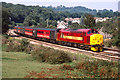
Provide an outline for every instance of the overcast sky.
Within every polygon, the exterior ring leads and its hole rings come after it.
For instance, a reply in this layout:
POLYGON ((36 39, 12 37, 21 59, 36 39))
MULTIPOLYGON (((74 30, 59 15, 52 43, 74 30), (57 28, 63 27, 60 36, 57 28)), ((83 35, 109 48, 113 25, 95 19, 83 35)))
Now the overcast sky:
POLYGON ((46 6, 53 5, 51 6, 56 6, 63 5, 68 7, 75 6, 83 6, 88 8, 100 10, 104 9, 108 9, 108 10, 112 9, 113 11, 117 11, 118 9, 118 1, 120 1, 120 0, 0 0, 3 2, 11 3, 15 4, 19 4, 32 5, 46 6))

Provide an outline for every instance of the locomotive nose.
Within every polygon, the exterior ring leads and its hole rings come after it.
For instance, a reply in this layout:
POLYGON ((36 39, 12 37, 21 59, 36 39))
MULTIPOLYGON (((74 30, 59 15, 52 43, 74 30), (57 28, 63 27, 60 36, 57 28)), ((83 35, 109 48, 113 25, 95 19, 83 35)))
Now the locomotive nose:
POLYGON ((93 45, 100 45, 101 42, 102 44, 103 40, 103 36, 100 34, 94 34, 90 36, 90 44, 93 45))

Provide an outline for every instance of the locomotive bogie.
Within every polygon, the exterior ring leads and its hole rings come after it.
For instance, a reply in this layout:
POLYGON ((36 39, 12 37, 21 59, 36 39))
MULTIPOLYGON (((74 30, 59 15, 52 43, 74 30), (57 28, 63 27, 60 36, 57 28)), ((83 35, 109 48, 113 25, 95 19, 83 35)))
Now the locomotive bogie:
POLYGON ((92 45, 91 48, 92 51, 103 51, 103 45, 92 45))

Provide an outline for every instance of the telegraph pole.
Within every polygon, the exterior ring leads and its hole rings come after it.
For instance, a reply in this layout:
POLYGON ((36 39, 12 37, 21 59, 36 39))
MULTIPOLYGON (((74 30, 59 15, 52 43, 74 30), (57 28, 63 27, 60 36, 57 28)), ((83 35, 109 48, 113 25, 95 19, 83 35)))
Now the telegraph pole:
POLYGON ((47 20, 47 28, 48 26, 48 18, 47 20))

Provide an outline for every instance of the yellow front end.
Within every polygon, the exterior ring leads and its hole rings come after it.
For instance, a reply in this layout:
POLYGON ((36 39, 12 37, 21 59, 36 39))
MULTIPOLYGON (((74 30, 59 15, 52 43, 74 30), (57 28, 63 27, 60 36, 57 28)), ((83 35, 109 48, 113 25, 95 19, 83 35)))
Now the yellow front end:
POLYGON ((91 49, 93 51, 102 51, 103 49, 102 45, 103 47, 103 35, 99 34, 94 34, 90 36, 90 45, 92 46, 91 49))

